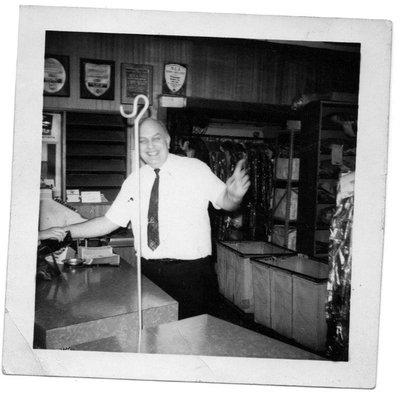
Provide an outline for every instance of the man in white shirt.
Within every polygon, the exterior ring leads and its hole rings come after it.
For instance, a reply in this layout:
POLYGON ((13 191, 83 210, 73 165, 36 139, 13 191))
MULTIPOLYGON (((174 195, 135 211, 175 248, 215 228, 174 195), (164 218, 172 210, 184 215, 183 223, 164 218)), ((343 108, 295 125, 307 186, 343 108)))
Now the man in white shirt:
POLYGON ((131 221, 135 239, 140 230, 141 236, 142 272, 179 302, 179 319, 206 312, 207 290, 212 284, 213 271, 210 264, 211 246, 211 231, 208 210, 209 201, 216 208, 231 211, 239 206, 250 185, 249 178, 244 168, 244 160, 239 161, 232 176, 224 183, 214 175, 206 164, 197 159, 177 156, 169 153, 170 137, 164 125, 153 119, 147 117, 140 125, 139 149, 141 159, 145 164, 140 169, 140 222, 135 219, 135 177, 133 173, 125 180, 117 197, 105 216, 93 219, 85 222, 64 227, 65 231, 70 231, 73 238, 83 237, 87 238, 105 235, 122 226, 125 227, 131 221))

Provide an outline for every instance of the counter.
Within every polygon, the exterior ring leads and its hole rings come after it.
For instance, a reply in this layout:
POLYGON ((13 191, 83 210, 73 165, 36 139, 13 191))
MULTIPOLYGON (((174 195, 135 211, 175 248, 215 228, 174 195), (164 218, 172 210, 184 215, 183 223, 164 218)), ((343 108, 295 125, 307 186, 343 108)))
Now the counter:
MULTIPOLYGON (((312 353, 222 320, 209 315, 202 315, 160 325, 155 327, 145 328, 142 333, 140 349, 142 353, 172 354, 187 355, 246 357, 292 359, 322 360, 322 358, 312 353)), ((107 351, 118 352, 138 352, 138 339, 137 334, 131 334, 122 338, 113 336, 71 347, 74 350, 107 351)))
MULTIPOLYGON (((67 349, 75 345, 112 336, 123 338, 136 332, 138 327, 137 280, 136 267, 133 267, 125 261, 121 259, 121 265, 117 267, 86 267, 78 269, 64 269, 60 277, 47 282, 43 281, 38 282, 36 289, 34 343, 34 348, 67 349)), ((147 278, 142 276, 142 310, 143 326, 150 327, 177 320, 178 316, 178 303, 147 278)))

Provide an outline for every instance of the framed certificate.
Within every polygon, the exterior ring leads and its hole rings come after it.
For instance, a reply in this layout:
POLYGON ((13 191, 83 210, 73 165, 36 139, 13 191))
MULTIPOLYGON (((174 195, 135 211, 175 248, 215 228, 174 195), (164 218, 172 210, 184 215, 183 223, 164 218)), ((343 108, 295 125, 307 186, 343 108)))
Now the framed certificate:
POLYGON ((55 55, 45 54, 44 79, 43 95, 47 96, 57 96, 68 97, 70 94, 69 64, 69 57, 61 55, 55 55))
POLYGON ((114 61, 104 60, 82 59, 80 61, 80 97, 88 99, 110 100, 114 100, 115 65, 114 61))
POLYGON ((122 63, 121 66, 121 103, 132 103, 133 99, 139 94, 143 94, 147 96, 151 105, 152 103, 153 79, 153 67, 149 65, 122 63))

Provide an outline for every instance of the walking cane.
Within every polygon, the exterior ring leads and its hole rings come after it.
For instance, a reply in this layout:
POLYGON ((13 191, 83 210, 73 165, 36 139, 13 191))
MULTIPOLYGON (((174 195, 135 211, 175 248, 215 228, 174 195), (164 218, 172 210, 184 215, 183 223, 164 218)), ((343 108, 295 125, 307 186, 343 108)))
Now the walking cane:
POLYGON ((128 119, 130 118, 134 118, 134 139, 133 137, 134 148, 131 154, 131 159, 134 158, 134 173, 135 180, 134 182, 135 186, 134 197, 136 205, 134 217, 138 228, 136 234, 137 236, 135 241, 137 245, 136 251, 137 269, 137 282, 138 304, 138 320, 139 324, 138 335, 138 352, 140 352, 141 334, 143 328, 142 317, 142 304, 141 281, 141 235, 140 212, 140 189, 139 166, 139 121, 147 110, 149 106, 149 99, 144 95, 141 94, 136 96, 133 102, 133 109, 131 114, 125 113, 123 106, 120 104, 120 112, 123 117, 128 119), (144 106, 137 115, 139 99, 144 101, 144 106))

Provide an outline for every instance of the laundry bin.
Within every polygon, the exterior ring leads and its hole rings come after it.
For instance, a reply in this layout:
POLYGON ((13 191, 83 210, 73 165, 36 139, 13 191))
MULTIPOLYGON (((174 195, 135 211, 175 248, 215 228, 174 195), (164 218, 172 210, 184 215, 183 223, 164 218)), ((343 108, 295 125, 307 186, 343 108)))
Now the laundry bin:
POLYGON ((217 254, 216 271, 218 279, 219 290, 222 295, 237 306, 243 311, 247 313, 254 313, 253 287, 252 270, 250 260, 251 257, 268 256, 273 256, 278 257, 295 255, 295 252, 284 247, 267 242, 261 241, 219 241, 217 244, 217 254))
POLYGON ((274 330, 285 337, 293 339, 301 344, 317 351, 325 351, 327 328, 325 316, 325 306, 327 295, 327 284, 329 272, 329 265, 318 260, 309 258, 302 254, 283 258, 275 257, 259 257, 251 259, 253 279, 254 313, 255 321, 274 330))

